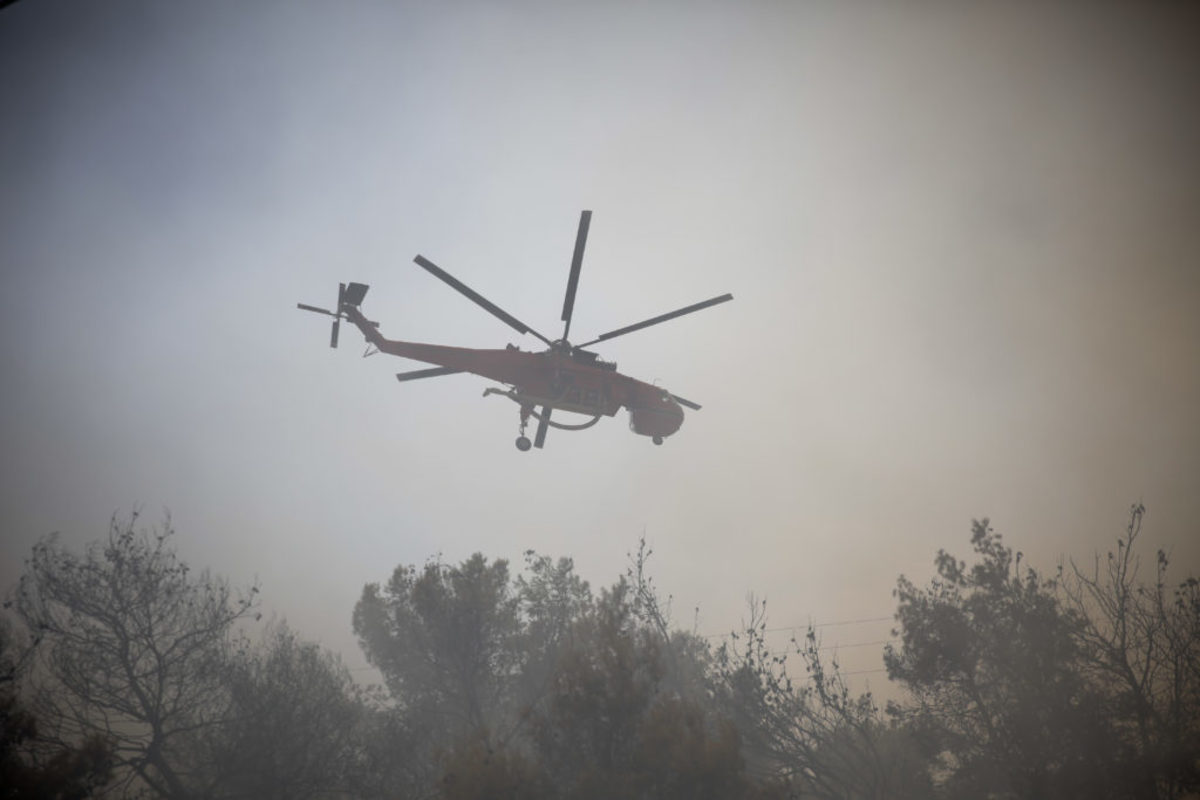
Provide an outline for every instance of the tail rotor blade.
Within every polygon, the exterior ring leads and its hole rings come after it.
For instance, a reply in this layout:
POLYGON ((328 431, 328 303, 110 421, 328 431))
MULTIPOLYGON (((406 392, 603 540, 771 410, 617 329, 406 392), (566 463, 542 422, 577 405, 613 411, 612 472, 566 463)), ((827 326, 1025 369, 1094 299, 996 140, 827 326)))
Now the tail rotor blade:
POLYGON ((672 393, 670 396, 681 405, 697 411, 701 409, 700 405, 672 393))
MULTIPOLYGON (((302 303, 297 304, 298 309, 321 314, 333 317, 330 335, 330 348, 336 348, 338 343, 343 306, 347 301, 347 284, 339 283, 336 311, 332 311, 302 303)), ((365 294, 367 287, 361 284, 351 284, 351 290, 357 299, 352 305, 357 305, 365 294)))
POLYGON ((561 318, 565 324, 563 336, 564 340, 568 338, 573 312, 573 308, 581 269, 582 259, 590 226, 591 210, 583 210, 581 215, 564 302, 561 318))
POLYGON ((540 413, 539 422, 535 438, 534 446, 538 448, 542 448, 550 425, 551 409, 549 406, 543 406, 540 413))
POLYGON ((336 316, 334 313, 326 309, 316 307, 298 302, 297 307, 299 309, 331 316, 336 316))

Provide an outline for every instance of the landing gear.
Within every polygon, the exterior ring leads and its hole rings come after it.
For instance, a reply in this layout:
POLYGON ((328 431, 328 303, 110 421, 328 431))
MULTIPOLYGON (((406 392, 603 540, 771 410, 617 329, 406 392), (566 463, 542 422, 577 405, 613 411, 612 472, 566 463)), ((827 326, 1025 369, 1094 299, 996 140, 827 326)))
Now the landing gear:
POLYGON ((657 435, 652 437, 652 440, 655 445, 663 445, 663 437, 657 435))
POLYGON ((533 409, 530 405, 521 404, 520 411, 519 436, 515 441, 516 446, 521 452, 525 452, 531 449, 532 443, 530 439, 525 436, 526 428, 533 409))

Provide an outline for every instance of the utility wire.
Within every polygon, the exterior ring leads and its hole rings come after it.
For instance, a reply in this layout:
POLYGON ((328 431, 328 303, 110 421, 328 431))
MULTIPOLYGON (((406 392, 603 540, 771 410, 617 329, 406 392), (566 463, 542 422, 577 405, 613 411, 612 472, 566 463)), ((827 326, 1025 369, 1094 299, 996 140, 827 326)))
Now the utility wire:
MULTIPOLYGON (((899 641, 896 639, 885 639, 873 641, 845 644, 841 644, 823 645, 818 648, 819 651, 838 650, 843 650, 853 648, 892 643, 899 641)), ((768 651, 769 655, 773 656, 798 654, 800 651, 793 649, 776 650, 768 651)))
MULTIPOLYGON (((816 628, 833 627, 884 621, 893 621, 893 616, 882 616, 876 617, 817 624, 810 627, 816 628)), ((798 629, 802 626, 787 626, 783 627, 766 629, 768 631, 793 630, 798 629)))
POLYGON ((822 651, 829 650, 833 650, 846 649, 891 643, 897 640, 890 638, 889 639, 875 640, 874 641, 846 644, 823 645, 817 649, 822 651))
MULTIPOLYGON (((810 626, 802 626, 798 625, 764 628, 763 632, 795 631, 811 627, 815 629, 820 628, 835 627, 886 621, 891 621, 895 618, 891 616, 874 617, 815 624, 810 626)), ((700 638, 712 638, 729 637, 732 633, 717 633, 704 635, 700 638)))

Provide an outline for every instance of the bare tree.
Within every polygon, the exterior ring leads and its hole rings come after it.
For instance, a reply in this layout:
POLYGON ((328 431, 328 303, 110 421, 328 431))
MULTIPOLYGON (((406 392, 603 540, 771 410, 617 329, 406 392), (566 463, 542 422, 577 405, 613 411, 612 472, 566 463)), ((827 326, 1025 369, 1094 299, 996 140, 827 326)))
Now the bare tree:
POLYGON ((136 512, 126 522, 113 517, 107 539, 90 546, 82 557, 62 548, 53 537, 36 545, 17 590, 16 611, 38 642, 31 672, 32 708, 49 733, 66 744, 100 736, 112 744, 118 783, 114 791, 128 794, 140 787, 155 796, 175 798, 201 797, 214 777, 204 763, 202 741, 214 728, 227 723, 231 701, 226 681, 230 652, 246 642, 236 631, 239 622, 255 613, 257 587, 239 593, 205 571, 194 576, 171 547, 169 519, 159 531, 138 530, 136 512))
POLYGON ((1169 560, 1164 550, 1157 553, 1152 585, 1146 585, 1138 578, 1142 562, 1136 548, 1146 510, 1140 503, 1132 506, 1125 534, 1103 560, 1097 553, 1089 569, 1072 562, 1061 583, 1061 598, 1080 620, 1077 635, 1083 671, 1106 699, 1106 715, 1114 721, 1125 742, 1139 756, 1130 765, 1138 772, 1142 797, 1173 798, 1200 789, 1200 583, 1192 576, 1172 589, 1167 578, 1169 560))
POLYGON ((820 640, 811 626, 802 639, 792 639, 790 651, 771 651, 766 641, 766 603, 750 597, 750 619, 717 650, 715 676, 717 690, 740 729, 750 768, 761 776, 776 776, 787 780, 796 796, 834 800, 930 797, 931 787, 925 764, 905 730, 891 725, 870 693, 853 695, 835 658, 830 664, 822 658, 820 640), (794 682, 788 670, 788 655, 797 656, 805 674, 794 682))

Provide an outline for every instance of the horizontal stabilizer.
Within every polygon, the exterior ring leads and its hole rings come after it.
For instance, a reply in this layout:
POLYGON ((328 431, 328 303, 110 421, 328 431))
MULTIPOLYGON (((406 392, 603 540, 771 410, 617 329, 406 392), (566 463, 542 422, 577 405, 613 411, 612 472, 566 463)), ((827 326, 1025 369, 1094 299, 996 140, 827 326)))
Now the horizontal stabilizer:
POLYGON ((445 367, 432 368, 401 373, 396 374, 398 381, 403 382, 419 379, 454 374, 462 372, 462 370, 445 367))
POLYGON ((700 405, 676 395, 672 394, 671 397, 681 405, 697 411, 701 409, 700 405))

